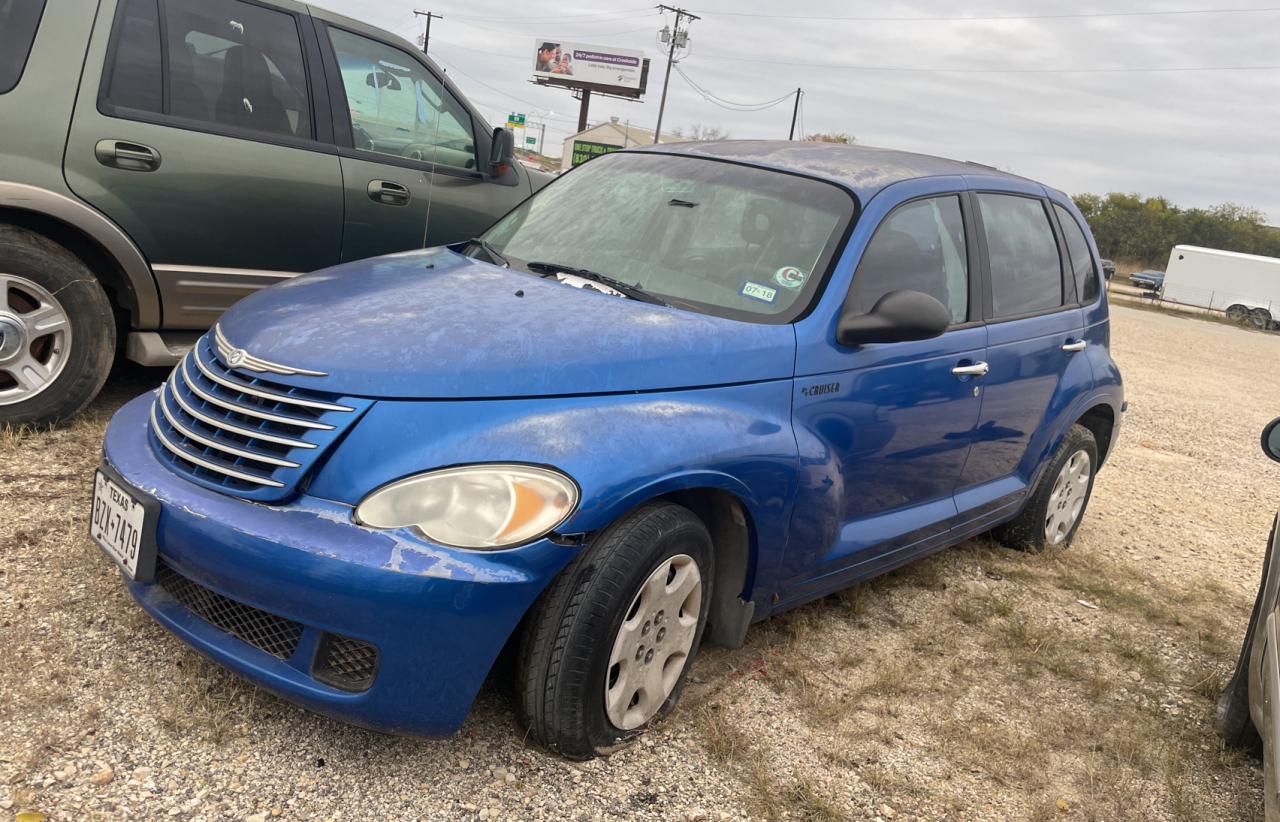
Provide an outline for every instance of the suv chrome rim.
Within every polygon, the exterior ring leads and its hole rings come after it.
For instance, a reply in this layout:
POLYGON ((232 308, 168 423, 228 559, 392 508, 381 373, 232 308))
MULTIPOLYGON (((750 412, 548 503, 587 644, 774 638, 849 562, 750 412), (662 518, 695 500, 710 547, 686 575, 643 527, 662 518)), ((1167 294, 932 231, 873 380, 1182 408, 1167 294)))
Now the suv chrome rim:
POLYGON ((71 324, 65 309, 51 292, 24 277, 0 272, 0 405, 10 405, 27 400, 39 394, 55 382, 66 364, 71 342, 71 324))
POLYGON ((1064 465, 1055 481, 1050 495, 1045 525, 1046 542, 1050 545, 1060 545, 1071 532, 1085 505, 1091 474, 1091 459, 1086 451, 1077 451, 1064 465))
POLYGON ((680 554, 667 559, 654 570, 640 587, 615 638, 605 680, 605 707, 610 723, 622 730, 631 730, 639 727, 654 717, 672 693, 689 657, 697 630, 702 598, 702 583, 698 565, 691 556, 680 554))

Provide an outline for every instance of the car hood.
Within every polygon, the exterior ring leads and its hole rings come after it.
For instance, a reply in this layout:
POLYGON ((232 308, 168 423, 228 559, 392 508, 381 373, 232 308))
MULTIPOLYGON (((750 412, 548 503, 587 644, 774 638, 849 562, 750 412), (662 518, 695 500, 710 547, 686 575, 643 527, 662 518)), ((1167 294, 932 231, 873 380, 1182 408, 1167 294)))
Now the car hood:
POLYGON ((345 264, 306 275, 250 295, 224 314, 218 325, 229 343, 255 357, 296 370, 323 372, 323 376, 267 374, 271 381, 345 395, 384 398, 484 398, 619 393, 702 387, 786 378, 794 373, 795 338, 792 326, 748 323, 645 303, 567 285, 484 263, 442 248, 397 254, 345 264))

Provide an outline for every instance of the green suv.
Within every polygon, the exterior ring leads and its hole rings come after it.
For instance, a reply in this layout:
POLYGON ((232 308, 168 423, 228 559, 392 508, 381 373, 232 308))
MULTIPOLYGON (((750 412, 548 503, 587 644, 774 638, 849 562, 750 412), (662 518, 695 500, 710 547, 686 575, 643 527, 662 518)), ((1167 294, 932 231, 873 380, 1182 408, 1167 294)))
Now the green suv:
POLYGON ((514 162, 511 133, 491 128, 440 69, 404 40, 345 17, 288 0, 0 0, 0 423, 41 422, 70 416, 88 403, 102 386, 117 350, 145 366, 171 364, 229 305, 258 288, 338 262, 473 238, 551 178, 514 162))

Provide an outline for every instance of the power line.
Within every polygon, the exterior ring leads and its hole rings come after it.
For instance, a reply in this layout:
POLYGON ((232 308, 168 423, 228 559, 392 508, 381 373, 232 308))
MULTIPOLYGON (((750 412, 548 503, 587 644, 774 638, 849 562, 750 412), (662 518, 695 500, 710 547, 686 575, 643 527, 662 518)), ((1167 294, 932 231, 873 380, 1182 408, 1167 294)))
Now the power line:
MULTIPOLYGON (((600 18, 605 15, 613 15, 634 14, 640 12, 651 14, 655 11, 653 6, 624 9, 563 15, 551 13, 546 15, 528 16, 505 16, 493 17, 466 15, 451 15, 456 17, 474 20, 511 22, 530 21, 549 21, 556 22, 573 20, 579 18, 600 18)), ((624 17, 615 17, 611 19, 628 19, 624 17)))
MULTIPOLYGON (((533 31, 515 31, 484 25, 459 18, 453 17, 454 21, 473 28, 495 33, 511 36, 528 37, 541 37, 545 32, 535 34, 533 31)), ((557 34, 565 34, 569 37, 607 37, 633 33, 643 31, 647 32, 652 30, 652 26, 646 26, 641 28, 637 28, 620 31, 600 32, 575 32, 567 33, 558 31, 557 34)))
POLYGON ((674 69, 694 91, 698 93, 704 100, 727 110, 749 112, 766 110, 792 98, 794 92, 789 92, 775 99, 758 103, 742 103, 725 99, 714 94, 697 83, 677 64, 674 69))
POLYGON ((863 64, 841 64, 767 60, 729 55, 702 53, 700 57, 772 65, 874 72, 986 74, 1091 74, 1136 73, 1200 72, 1249 71, 1269 71, 1280 70, 1280 65, 1230 66, 1137 67, 1047 68, 945 68, 867 65, 863 64))
POLYGON ((1148 11, 1053 13, 1026 15, 944 16, 840 16, 794 15, 729 11, 719 11, 707 12, 725 16, 796 20, 864 22, 890 22, 894 23, 911 22, 948 23, 1084 19, 1225 14, 1229 15, 1280 12, 1280 7, 1167 10, 1148 11))

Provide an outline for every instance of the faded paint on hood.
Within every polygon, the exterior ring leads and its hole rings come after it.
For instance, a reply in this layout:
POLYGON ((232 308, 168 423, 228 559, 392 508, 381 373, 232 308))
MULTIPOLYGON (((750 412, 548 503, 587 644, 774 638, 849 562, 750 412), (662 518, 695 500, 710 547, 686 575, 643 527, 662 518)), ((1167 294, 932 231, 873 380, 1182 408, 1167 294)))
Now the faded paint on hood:
POLYGON ((793 375, 795 342, 792 326, 748 323, 644 303, 577 288, 481 262, 442 248, 372 258, 315 272, 253 294, 225 313, 219 323, 228 341, 258 357, 295 368, 324 372, 326 377, 270 377, 273 381, 354 396, 390 398, 481 398, 614 393, 678 389, 788 378, 793 375))

